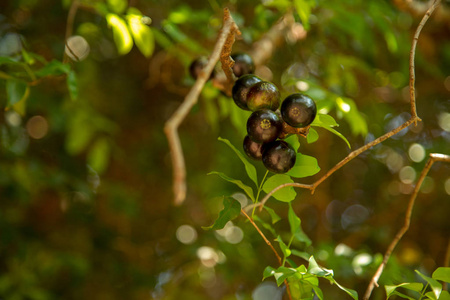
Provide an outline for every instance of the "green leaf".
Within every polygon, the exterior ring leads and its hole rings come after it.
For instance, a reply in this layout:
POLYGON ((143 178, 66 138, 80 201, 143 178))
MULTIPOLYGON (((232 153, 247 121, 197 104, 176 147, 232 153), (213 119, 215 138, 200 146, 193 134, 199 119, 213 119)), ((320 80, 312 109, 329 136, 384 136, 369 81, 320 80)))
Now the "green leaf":
POLYGON ((78 83, 76 73, 72 70, 68 72, 67 79, 67 84, 70 96, 72 100, 76 100, 78 97, 78 83))
POLYGON ((450 283, 450 267, 439 267, 433 272, 432 277, 433 279, 443 281, 449 283, 450 283))
POLYGON ((443 290, 439 298, 439 300, 450 300, 450 295, 448 291, 443 290))
POLYGON ((87 155, 87 161, 88 165, 94 169, 94 170, 100 174, 104 172, 107 166, 109 161, 110 151, 110 144, 106 138, 98 138, 94 143, 87 155))
POLYGON ((8 79, 6 82, 7 105, 7 107, 10 107, 22 100, 28 98, 29 92, 29 86, 24 81, 12 79, 8 79))
POLYGON ((213 225, 206 227, 202 227, 203 229, 208 230, 216 230, 223 229, 227 222, 228 222, 234 219, 239 216, 241 210, 241 206, 239 202, 235 199, 226 197, 225 199, 224 197, 223 204, 224 208, 223 209, 219 214, 218 218, 216 220, 213 225))
POLYGON ((269 277, 274 276, 274 275, 276 271, 276 269, 270 266, 267 266, 264 271, 263 274, 263 280, 269 277))
POLYGON ((297 153, 296 157, 296 161, 294 166, 291 170, 286 173, 286 175, 297 178, 301 178, 311 176, 318 173, 320 171, 320 167, 318 165, 317 159, 311 156, 300 154, 302 153, 297 153))
POLYGON ((244 155, 229 142, 229 140, 225 139, 219 137, 218 140, 225 143, 226 144, 232 149, 243 163, 245 167, 245 169, 249 178, 255 183, 256 187, 258 187, 258 183, 257 176, 256 168, 246 159, 244 155))
POLYGON ((276 240, 277 241, 278 241, 280 245, 280 249, 282 250, 283 255, 285 258, 290 256, 291 255, 291 251, 288 246, 284 243, 280 236, 278 236, 276 240))
POLYGON ((282 266, 277 269, 276 269, 274 274, 273 275, 275 278, 278 286, 281 286, 279 285, 283 284, 284 280, 297 274, 298 273, 296 269, 292 268, 288 268, 282 266))
POLYGON ((51 75, 56 76, 64 74, 68 74, 71 70, 71 69, 70 65, 57 60, 52 60, 43 67, 37 71, 35 73, 36 76, 41 77, 49 76, 51 75))
POLYGON ((324 269, 326 268, 321 268, 316 261, 312 255, 309 259, 308 273, 321 277, 333 276, 334 275, 332 270, 324 269))
MULTIPOLYGON (((277 174, 273 176, 272 176, 266 180, 263 186, 263 191, 267 193, 271 191, 275 188, 283 184, 288 183, 292 183, 294 182, 291 178, 290 176, 283 174, 277 174)), ((272 196, 276 199, 283 202, 289 202, 293 200, 294 200, 297 195, 296 190, 295 192, 294 188, 289 186, 281 189, 273 194, 272 196)))
POLYGON ((358 295, 356 291, 348 288, 346 288, 341 285, 333 278, 326 278, 331 282, 337 285, 340 289, 344 291, 349 295, 355 300, 358 300, 358 295))
POLYGON ((313 143, 318 140, 319 136, 317 131, 314 128, 310 127, 309 130, 309 132, 307 136, 307 141, 309 144, 313 143))
POLYGON ((300 146, 300 141, 299 143, 298 135, 294 134, 291 135, 285 139, 283 140, 286 142, 291 145, 296 152, 297 152, 300 146))
POLYGON ((291 249, 292 255, 294 255, 304 259, 305 260, 309 260, 309 259, 311 255, 309 253, 301 251, 295 249, 291 249))
POLYGON ((352 130, 352 134, 356 136, 356 135, 361 134, 362 136, 366 136, 368 132, 367 122, 365 120, 362 116, 360 112, 359 112, 355 103, 352 99, 344 97, 337 97, 336 99, 337 109, 342 113, 344 118, 349 124, 352 130))
POLYGON ((131 36, 128 30, 128 28, 125 22, 122 18, 115 14, 106 14, 106 18, 108 25, 112 28, 114 41, 116 45, 119 54, 122 55, 127 54, 131 50, 133 45, 133 41, 131 36))
POLYGON ((277 234, 274 228, 269 224, 260 218, 255 214, 253 217, 253 219, 255 222, 259 222, 264 228, 271 232, 273 236, 277 236, 277 234))
POLYGON ((236 185, 242 189, 252 200, 254 203, 255 201, 253 190, 252 188, 244 184, 242 181, 233 179, 229 177, 223 173, 214 171, 207 174, 207 175, 211 175, 214 174, 219 176, 223 179, 236 185))
POLYGON ((423 288, 423 284, 421 283, 401 283, 403 284, 395 285, 386 285, 385 288, 387 296, 387 298, 388 298, 393 295, 397 288, 401 287, 404 288, 418 292, 422 292, 421 291, 423 288))
MULTIPOLYGON (((413 298, 404 294, 401 293, 397 291, 393 291, 391 295, 392 296, 398 296, 402 298, 411 300, 415 300, 415 298, 413 298)), ((389 298, 390 297, 386 298, 389 299, 389 298)))
POLYGON ((323 114, 318 114, 315 119, 311 125, 312 126, 321 127, 333 133, 345 141, 349 148, 351 148, 351 147, 347 139, 340 133, 332 128, 333 127, 338 126, 338 125, 335 120, 331 116, 323 114))
POLYGON ((12 64, 19 65, 22 63, 17 60, 10 57, 0 56, 0 65, 5 64, 12 64))
POLYGON ((427 276, 416 270, 415 272, 420 276, 427 282, 428 282, 433 292, 437 299, 438 299, 442 290, 442 286, 439 282, 434 279, 427 276))
POLYGON ((311 7, 307 0, 294 0, 294 5, 296 10, 305 29, 308 30, 309 28, 309 19, 311 12, 311 7))
POLYGON ((82 152, 87 146, 91 140, 94 134, 94 130, 88 115, 82 112, 78 112, 71 116, 68 123, 67 134, 65 142, 65 147, 68 153, 72 155, 76 155, 82 152))
POLYGON ((274 224, 278 222, 280 219, 281 221, 281 217, 279 217, 273 209, 265 205, 264 208, 269 214, 271 216, 272 224, 274 224))
POLYGON ((142 15, 137 15, 133 14, 127 16, 128 22, 129 27, 135 43, 139 50, 145 57, 149 57, 153 54, 155 45, 155 41, 152 30, 148 26, 142 22, 142 15))
POLYGON ((128 4, 126 0, 107 0, 108 7, 109 7, 111 11, 117 14, 120 14, 124 12, 128 5, 128 4))
POLYGON ((294 235, 295 235, 297 231, 301 230, 301 222, 300 218, 296 215, 291 204, 292 203, 289 203, 288 218, 288 219, 290 226, 291 234, 294 235))

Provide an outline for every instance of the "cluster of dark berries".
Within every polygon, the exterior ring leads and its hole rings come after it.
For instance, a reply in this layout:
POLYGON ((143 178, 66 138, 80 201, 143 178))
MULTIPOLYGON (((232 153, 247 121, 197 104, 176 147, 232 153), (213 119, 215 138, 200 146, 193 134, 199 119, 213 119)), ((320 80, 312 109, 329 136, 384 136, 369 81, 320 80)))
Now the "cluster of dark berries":
MULTIPOLYGON (((247 120, 247 135, 244 139, 243 146, 245 153, 252 159, 261 160, 267 169, 276 173, 286 173, 295 165, 296 157, 296 152, 291 145, 282 140, 290 133, 295 133, 296 129, 308 127, 315 119, 317 111, 315 103, 310 97, 299 93, 291 94, 281 103, 281 96, 277 86, 252 74, 255 68, 252 58, 247 54, 239 53, 230 56, 234 61, 233 71, 237 79, 232 89, 232 97, 237 106, 244 110, 248 110, 253 112, 247 120)), ((205 56, 195 60, 190 66, 189 70, 192 77, 196 79, 207 63, 205 56)))
POLYGON ((316 116, 317 111, 315 103, 312 99, 305 95, 298 93, 292 94, 285 98, 283 102, 280 101, 280 93, 277 86, 252 74, 246 74, 239 77, 234 84, 232 91, 232 97, 237 106, 242 109, 252 111, 247 123, 247 135, 244 139, 243 146, 245 152, 251 159, 261 160, 266 168, 271 171, 277 173, 286 173, 294 166, 296 159, 296 151, 286 142, 281 139, 286 137, 288 132, 287 128, 304 128, 311 124, 316 116))

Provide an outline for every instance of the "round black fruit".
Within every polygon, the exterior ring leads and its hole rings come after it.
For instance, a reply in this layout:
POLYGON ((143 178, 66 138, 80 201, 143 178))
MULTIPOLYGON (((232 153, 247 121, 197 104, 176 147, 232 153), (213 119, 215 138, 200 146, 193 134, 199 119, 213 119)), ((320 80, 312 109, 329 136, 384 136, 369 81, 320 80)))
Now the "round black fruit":
POLYGON ((248 157, 249 157, 256 160, 261 160, 262 158, 262 148, 263 144, 254 142, 253 139, 252 141, 248 135, 244 138, 243 145, 243 147, 244 151, 248 157))
POLYGON ((266 81, 262 81, 253 85, 249 90, 247 94, 247 105, 250 110, 254 111, 265 108, 274 111, 278 109, 280 105, 280 93, 277 87, 273 83, 266 81))
POLYGON ((232 89, 232 95, 233 99, 237 106, 244 110, 251 110, 248 108, 247 101, 247 95, 250 88, 255 84, 262 81, 262 79, 254 75, 250 74, 248 74, 241 76, 234 84, 234 85, 232 89))
MULTIPOLYGON (((204 56, 202 56, 197 58, 190 64, 189 68, 189 72, 193 79, 194 78, 196 80, 200 74, 203 69, 205 68, 208 63, 208 58, 204 56)), ((214 70, 213 71, 211 74, 209 79, 213 78, 215 73, 214 70)))
POLYGON ((286 141, 277 140, 264 145, 262 159, 264 166, 270 171, 277 173, 285 173, 289 171, 295 164, 296 159, 296 155, 295 151, 292 146, 285 142, 286 141))
POLYGON ((266 109, 262 109, 254 112, 251 114, 247 122, 247 131, 248 135, 254 142, 261 143, 265 143, 276 140, 282 130, 282 122, 276 113, 270 110, 266 109))
POLYGON ((233 72, 234 73, 236 77, 240 77, 243 75, 247 74, 251 74, 255 71, 255 66, 253 60, 248 54, 242 53, 239 53, 231 55, 231 57, 234 61, 235 62, 232 68, 233 72))
POLYGON ((311 124, 314 120, 317 114, 317 110, 315 102, 309 97, 305 95, 299 93, 295 93, 288 96, 283 102, 280 109, 282 118, 286 123, 293 127, 298 128, 302 128, 307 126, 311 124))

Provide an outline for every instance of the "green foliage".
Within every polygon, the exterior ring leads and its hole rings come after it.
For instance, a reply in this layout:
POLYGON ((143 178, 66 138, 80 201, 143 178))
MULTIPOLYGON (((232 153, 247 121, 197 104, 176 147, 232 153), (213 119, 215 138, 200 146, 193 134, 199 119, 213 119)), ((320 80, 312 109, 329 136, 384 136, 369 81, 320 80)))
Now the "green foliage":
POLYGON ((214 223, 214 224, 208 227, 203 227, 203 229, 208 230, 214 230, 223 229, 228 222, 234 219, 239 216, 241 208, 241 207, 240 203, 236 200, 232 198, 225 197, 223 200, 223 205, 224 207, 222 211, 220 212, 218 217, 214 223))

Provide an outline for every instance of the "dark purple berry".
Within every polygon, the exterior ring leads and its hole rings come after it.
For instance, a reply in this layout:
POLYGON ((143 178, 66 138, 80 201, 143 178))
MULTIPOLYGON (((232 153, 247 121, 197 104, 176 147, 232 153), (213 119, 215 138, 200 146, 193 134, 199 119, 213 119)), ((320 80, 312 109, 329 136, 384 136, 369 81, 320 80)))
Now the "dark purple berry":
POLYGON ((231 55, 231 57, 234 61, 235 62, 232 68, 233 72, 234 73, 236 77, 241 77, 242 75, 251 74, 254 72, 255 66, 253 60, 248 54, 242 53, 239 53, 231 55))
POLYGON ((278 109, 280 105, 280 93, 277 87, 273 83, 266 81, 262 81, 253 85, 249 90, 247 94, 247 105, 250 110, 254 111, 265 108, 274 111, 278 109))
POLYGON ((232 96, 234 101, 239 108, 246 110, 250 110, 247 105, 247 94, 250 88, 255 84, 262 81, 262 79, 256 76, 251 74, 241 76, 238 80, 236 80, 232 89, 232 96))
POLYGON ((295 93, 288 96, 283 102, 280 109, 282 118, 286 123, 293 127, 298 128, 302 128, 307 126, 311 124, 314 120, 317 114, 317 110, 315 102, 309 97, 305 95, 299 93, 295 93))
POLYGON ((262 148, 263 144, 254 142, 253 139, 252 141, 248 135, 244 138, 243 145, 244 152, 247 154, 248 158, 249 157, 256 160, 261 160, 262 158, 262 148))
POLYGON ((296 153, 292 146, 285 142, 286 141, 277 140, 264 145, 263 149, 262 160, 265 167, 270 171, 277 173, 285 173, 289 171, 295 164, 296 158, 296 153))
POLYGON ((265 143, 276 140, 282 130, 282 122, 276 113, 270 110, 266 109, 262 109, 254 112, 251 114, 247 122, 247 131, 248 135, 254 142, 261 143, 265 143))
MULTIPOLYGON (((201 56, 194 60, 189 67, 189 72, 193 79, 197 79, 201 72, 206 66, 208 63, 208 58, 204 56, 201 56)), ((209 79, 211 79, 213 78, 215 74, 214 69, 213 72, 211 74, 209 79)))

